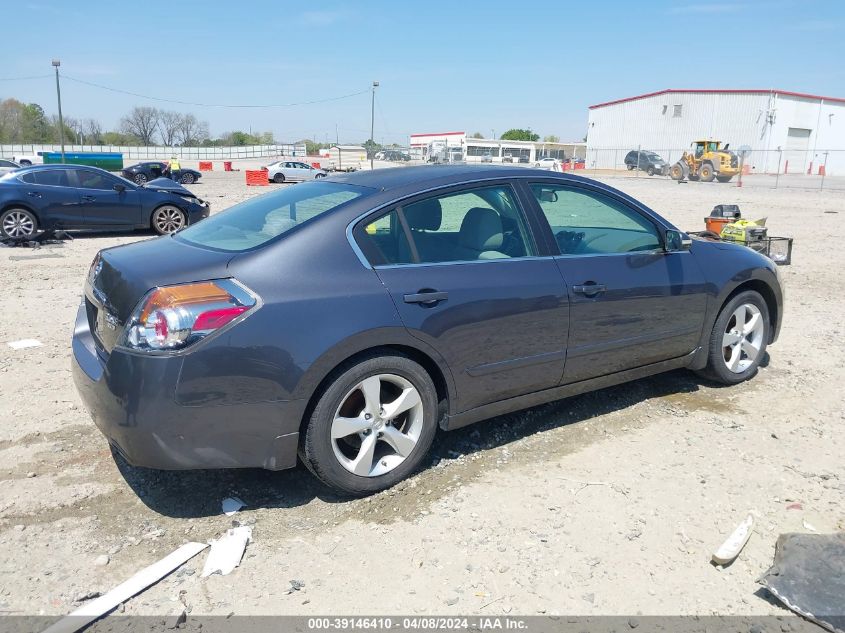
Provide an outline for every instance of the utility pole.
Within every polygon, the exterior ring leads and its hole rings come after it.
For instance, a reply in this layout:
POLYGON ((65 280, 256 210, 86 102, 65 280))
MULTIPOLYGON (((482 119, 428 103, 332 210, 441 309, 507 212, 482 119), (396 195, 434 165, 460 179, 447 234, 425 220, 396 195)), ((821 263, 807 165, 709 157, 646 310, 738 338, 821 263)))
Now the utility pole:
POLYGON ((55 67, 56 81, 58 108, 59 126, 61 149, 61 161, 63 165, 65 162, 65 155, 64 132, 60 88, 59 73, 60 59, 52 59, 52 66, 55 67))
POLYGON ((375 144, 374 137, 374 108, 375 90, 379 85, 379 81, 373 81, 372 86, 371 114, 371 133, 370 137, 371 143, 371 148, 372 152, 370 161, 371 163, 371 171, 374 167, 374 149, 373 145, 375 144))

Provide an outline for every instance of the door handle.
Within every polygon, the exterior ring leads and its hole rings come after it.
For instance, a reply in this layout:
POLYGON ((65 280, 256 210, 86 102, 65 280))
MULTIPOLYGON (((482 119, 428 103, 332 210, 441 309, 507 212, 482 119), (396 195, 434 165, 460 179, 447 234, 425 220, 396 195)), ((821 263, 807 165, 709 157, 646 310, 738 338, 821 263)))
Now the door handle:
POLYGON ((39 192, 30 191, 27 195, 31 197, 40 198, 42 197, 42 194, 39 192))
POLYGON ((592 297, 604 292, 608 289, 605 284, 597 284, 594 282, 588 282, 584 284, 572 286, 573 292, 583 294, 588 297, 592 297))
POLYGON ((416 303, 426 305, 433 305, 441 301, 444 301, 448 299, 448 292, 430 291, 421 291, 414 294, 405 294, 403 298, 405 303, 416 303))
POLYGON ((96 200, 96 197, 91 195, 84 195, 83 194, 82 199, 89 202, 92 202, 96 200))

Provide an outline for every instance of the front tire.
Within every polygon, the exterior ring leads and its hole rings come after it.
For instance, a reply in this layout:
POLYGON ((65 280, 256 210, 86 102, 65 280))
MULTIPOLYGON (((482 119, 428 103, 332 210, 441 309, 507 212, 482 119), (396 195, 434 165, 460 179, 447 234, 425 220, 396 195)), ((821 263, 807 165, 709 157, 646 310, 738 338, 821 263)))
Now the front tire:
POLYGON ((648 176, 652 176, 655 174, 655 170, 653 166, 648 166, 646 170, 648 176))
POLYGON ((0 214, 0 233, 5 238, 27 240, 33 239, 37 235, 38 229, 38 222, 36 217, 28 210, 21 208, 11 208, 0 214))
POLYGON ((163 205, 155 210, 152 215, 151 224, 154 231, 160 235, 165 235, 174 233, 185 227, 187 223, 185 213, 180 209, 173 205, 163 205))
POLYGON ((717 176, 716 179, 721 183, 725 183, 730 182, 733 176, 717 176))
POLYGON ((765 355, 771 329, 768 307, 762 296, 754 291, 745 291, 737 295, 724 306, 715 322, 709 339, 708 350, 708 364, 701 374, 708 378, 726 385, 734 385, 749 379, 756 374, 760 364, 765 355))
POLYGON ((326 485, 345 494, 363 496, 389 488, 407 477, 417 469, 427 453, 436 432, 438 403, 435 386, 427 372, 418 364, 405 356, 392 355, 374 355, 341 367, 320 397, 307 423, 300 450, 303 463, 326 485))
POLYGON ((684 176, 684 170, 680 163, 677 163, 671 166, 670 173, 670 177, 674 180, 679 181, 683 180, 684 176))

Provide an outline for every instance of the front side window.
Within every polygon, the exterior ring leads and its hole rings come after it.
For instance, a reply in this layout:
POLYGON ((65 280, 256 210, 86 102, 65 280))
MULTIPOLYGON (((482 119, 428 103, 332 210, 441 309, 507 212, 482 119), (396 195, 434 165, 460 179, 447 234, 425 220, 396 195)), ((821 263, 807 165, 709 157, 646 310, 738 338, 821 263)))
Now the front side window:
POLYGON ((333 210, 372 191, 368 188, 336 183, 322 182, 318 180, 296 185, 240 203, 180 232, 176 237, 198 245, 231 252, 240 252, 258 247, 301 224, 333 210))
POLYGON ((106 176, 97 172, 86 170, 75 170, 79 188, 101 190, 111 190, 115 183, 106 176))
POLYGON ((509 186, 489 186, 428 198, 399 206, 380 218, 367 224, 359 235, 364 252, 372 255, 371 262, 381 264, 433 263, 518 258, 534 255, 535 251, 524 219, 509 186))
POLYGON ((598 193, 551 184, 531 184, 530 188, 550 226, 562 255, 616 254, 658 250, 662 245, 657 228, 649 220, 620 202, 598 193))

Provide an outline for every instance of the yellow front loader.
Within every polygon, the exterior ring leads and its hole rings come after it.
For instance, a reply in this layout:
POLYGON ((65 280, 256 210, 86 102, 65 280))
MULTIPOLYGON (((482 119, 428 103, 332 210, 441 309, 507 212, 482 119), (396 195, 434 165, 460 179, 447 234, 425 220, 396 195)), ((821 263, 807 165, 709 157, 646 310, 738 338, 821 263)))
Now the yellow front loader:
POLYGON ((694 141, 689 151, 684 153, 679 161, 670 167, 670 175, 674 180, 681 181, 685 179, 709 182, 716 180, 720 182, 727 182, 740 172, 739 161, 737 155, 728 149, 730 145, 726 144, 722 149, 720 141, 706 140, 694 141))

